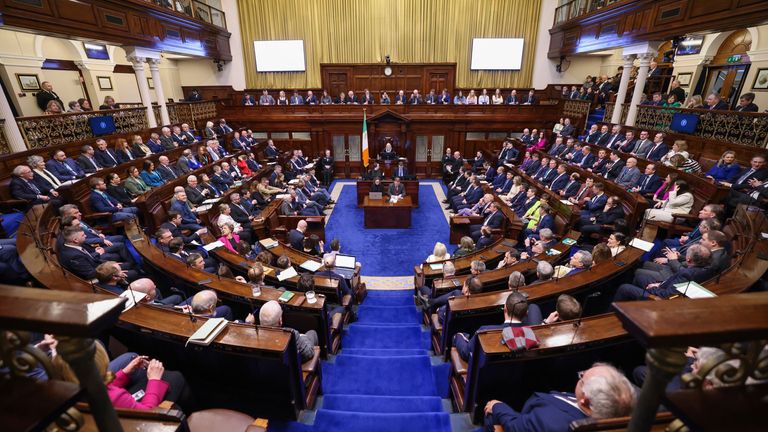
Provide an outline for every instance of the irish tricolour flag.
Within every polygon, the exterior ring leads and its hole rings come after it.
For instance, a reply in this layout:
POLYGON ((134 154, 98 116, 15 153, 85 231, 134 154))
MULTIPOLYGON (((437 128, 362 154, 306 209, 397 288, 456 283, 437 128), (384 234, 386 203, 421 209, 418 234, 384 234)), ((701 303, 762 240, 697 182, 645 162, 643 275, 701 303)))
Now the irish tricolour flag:
POLYGON ((368 136, 367 129, 366 113, 364 109, 364 116, 362 130, 362 158, 364 166, 368 166, 369 162, 368 136))

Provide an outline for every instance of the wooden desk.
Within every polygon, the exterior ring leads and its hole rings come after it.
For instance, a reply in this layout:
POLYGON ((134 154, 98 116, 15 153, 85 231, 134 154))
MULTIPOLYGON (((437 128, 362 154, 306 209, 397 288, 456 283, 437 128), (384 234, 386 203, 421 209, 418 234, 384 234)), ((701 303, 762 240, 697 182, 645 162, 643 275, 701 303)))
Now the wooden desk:
POLYGON ((393 204, 386 200, 372 200, 365 196, 363 202, 364 216, 364 228, 411 228, 411 217, 412 201, 410 196, 406 196, 398 202, 393 204))
MULTIPOLYGON (((412 207, 419 207, 419 180, 402 180, 401 182, 405 187, 406 195, 412 198, 412 207)), ((368 196, 373 182, 372 180, 359 180, 356 182, 357 202, 357 206, 360 207, 363 205, 364 198, 368 196)), ((383 179, 381 183, 384 191, 387 191, 389 186, 394 181, 383 179)))

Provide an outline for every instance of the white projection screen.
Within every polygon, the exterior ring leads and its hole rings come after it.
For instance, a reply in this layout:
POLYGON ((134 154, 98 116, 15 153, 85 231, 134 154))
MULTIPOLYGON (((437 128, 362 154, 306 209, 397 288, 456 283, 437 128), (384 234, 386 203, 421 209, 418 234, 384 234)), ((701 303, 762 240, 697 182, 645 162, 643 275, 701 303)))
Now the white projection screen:
POLYGON ((283 72, 306 71, 305 63, 304 44, 304 40, 274 40, 270 41, 254 41, 255 57, 257 72, 283 72))
POLYGON ((524 39, 520 38, 474 38, 472 45, 471 63, 470 70, 520 70, 523 51, 524 39))

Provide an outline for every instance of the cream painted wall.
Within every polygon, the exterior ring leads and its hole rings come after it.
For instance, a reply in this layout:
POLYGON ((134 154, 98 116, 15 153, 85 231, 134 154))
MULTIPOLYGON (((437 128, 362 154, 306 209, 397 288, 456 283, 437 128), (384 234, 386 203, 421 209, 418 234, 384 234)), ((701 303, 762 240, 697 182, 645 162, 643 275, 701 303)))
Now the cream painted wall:
MULTIPOLYGON (((38 75, 40 81, 50 81, 66 106, 69 101, 85 97, 84 85, 87 89, 93 106, 97 108, 102 102, 105 96, 111 95, 119 102, 140 102, 137 82, 134 73, 113 73, 115 65, 130 65, 126 58, 125 49, 117 46, 107 46, 110 53, 110 60, 92 60, 86 58, 81 42, 58 38, 4 30, 0 30, 0 77, 12 96, 10 101, 22 116, 34 116, 42 114, 41 110, 37 107, 34 92, 22 92, 16 77, 17 73, 38 75), (80 83, 79 73, 75 71, 45 70, 41 69, 42 63, 45 59, 71 60, 82 63, 83 84, 80 83), (101 76, 110 77, 113 90, 100 90, 97 78, 101 76)), ((180 79, 176 59, 163 59, 160 65, 161 81, 166 98, 183 99, 180 79)), ((150 91, 152 101, 156 101, 155 91, 150 91)), ((146 75, 150 76, 148 65, 145 66, 146 75)))

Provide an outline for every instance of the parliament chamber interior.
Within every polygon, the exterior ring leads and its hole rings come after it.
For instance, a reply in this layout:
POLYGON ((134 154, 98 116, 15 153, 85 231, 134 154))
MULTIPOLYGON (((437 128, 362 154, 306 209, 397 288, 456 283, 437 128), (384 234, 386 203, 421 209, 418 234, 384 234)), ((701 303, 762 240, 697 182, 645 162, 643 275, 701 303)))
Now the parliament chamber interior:
POLYGON ((4 431, 421 431, 764 431, 768 422, 768 150, 768 12, 759 0, 1 0, 0 21, 0 429, 4 431))

